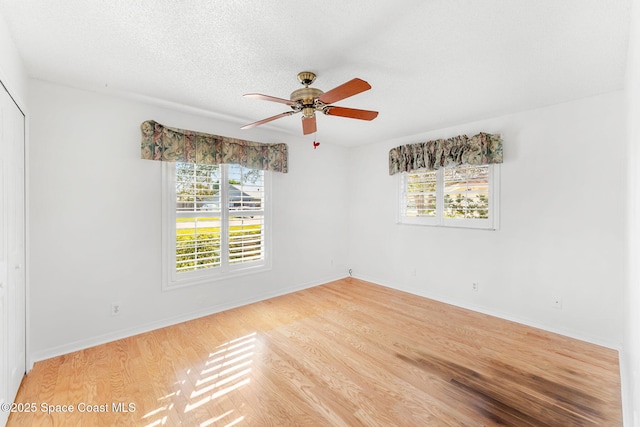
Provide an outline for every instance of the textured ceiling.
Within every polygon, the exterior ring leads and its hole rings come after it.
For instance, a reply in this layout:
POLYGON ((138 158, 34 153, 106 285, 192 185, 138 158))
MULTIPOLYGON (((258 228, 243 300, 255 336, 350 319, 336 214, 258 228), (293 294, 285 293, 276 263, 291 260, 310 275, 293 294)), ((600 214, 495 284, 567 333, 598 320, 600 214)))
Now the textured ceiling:
MULTIPOLYGON (((369 81, 373 89, 336 103, 340 106, 380 111, 378 118, 371 122, 321 115, 318 119, 318 140, 350 146, 410 135, 465 122, 623 89, 629 27, 631 0, 396 0, 389 2, 366 0, 325 0, 316 2, 213 0, 0 0, 0 9, 31 77, 83 88, 115 91, 155 98, 204 110, 241 126, 288 110, 286 105, 241 97, 245 93, 256 92, 284 98, 300 86, 295 75, 306 69, 319 75, 313 86, 326 91, 355 77, 369 81)), ((301 136, 300 114, 268 123, 261 128, 301 136)), ((252 129, 230 135, 252 140, 252 129)))

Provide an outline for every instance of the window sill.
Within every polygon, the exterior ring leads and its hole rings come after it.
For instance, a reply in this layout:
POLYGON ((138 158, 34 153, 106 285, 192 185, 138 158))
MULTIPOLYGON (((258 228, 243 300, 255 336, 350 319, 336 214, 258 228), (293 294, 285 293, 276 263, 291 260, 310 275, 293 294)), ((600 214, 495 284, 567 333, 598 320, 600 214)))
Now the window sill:
POLYGON ((168 291, 206 284, 211 284, 215 282, 219 282, 245 276, 266 272, 271 270, 271 265, 267 264, 260 264, 249 267, 245 266, 241 269, 230 269, 226 271, 213 272, 205 270, 182 273, 175 273, 171 276, 166 273, 163 278, 162 291, 168 291))

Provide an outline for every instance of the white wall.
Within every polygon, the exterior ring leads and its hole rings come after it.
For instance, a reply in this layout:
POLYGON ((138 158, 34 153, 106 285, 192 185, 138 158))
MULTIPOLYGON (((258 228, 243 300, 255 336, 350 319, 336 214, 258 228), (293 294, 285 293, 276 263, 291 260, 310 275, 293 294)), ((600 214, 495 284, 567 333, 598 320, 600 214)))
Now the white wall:
POLYGON ((624 96, 621 92, 477 122, 355 149, 350 152, 349 192, 351 196, 349 265, 355 276, 421 295, 598 343, 619 348, 622 341, 623 317, 626 163, 624 96), (397 176, 388 176, 388 150, 398 145, 464 134, 471 136, 481 131, 501 134, 504 140, 504 163, 501 167, 501 225, 498 231, 412 226, 396 224, 397 176), (563 299, 563 309, 551 308, 555 295, 563 299), (480 284, 480 292, 471 291, 472 281, 480 284))
POLYGON ((31 344, 33 361, 222 309, 346 276, 346 224, 344 211, 347 201, 345 149, 326 143, 314 151, 309 139, 273 135, 264 131, 240 131, 239 126, 130 99, 75 89, 34 80, 30 82, 31 128, 31 241, 31 344), (289 146, 290 173, 273 173, 273 267, 271 271, 179 290, 161 292, 161 217, 161 163, 140 159, 140 122, 151 118, 166 125, 265 142, 286 142, 289 146), (116 317, 110 315, 110 302, 121 302, 122 314, 116 317))
POLYGON ((627 95, 628 107, 627 114, 629 127, 628 164, 628 201, 627 205, 628 219, 628 277, 626 297, 624 350, 620 356, 623 362, 622 369, 623 393, 625 408, 625 425, 640 427, 640 166, 640 123, 638 119, 640 112, 640 5, 634 1, 632 16, 627 75, 627 95))

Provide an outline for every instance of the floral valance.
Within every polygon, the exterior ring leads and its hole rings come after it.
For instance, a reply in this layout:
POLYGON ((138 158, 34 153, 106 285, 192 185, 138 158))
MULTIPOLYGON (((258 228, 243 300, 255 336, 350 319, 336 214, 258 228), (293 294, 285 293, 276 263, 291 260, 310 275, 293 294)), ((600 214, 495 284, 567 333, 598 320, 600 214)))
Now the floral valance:
POLYGON ((444 167, 464 164, 477 165, 503 163, 502 139, 499 135, 480 133, 470 138, 462 135, 447 139, 441 139, 418 143, 399 146, 389 150, 389 174, 393 175, 399 172, 410 172, 414 170, 434 170, 444 167))
POLYGON ((141 123, 142 138, 141 145, 141 155, 142 159, 203 164, 221 164, 226 163, 239 164, 249 168, 288 173, 288 152, 287 145, 283 143, 273 144, 266 144, 227 137, 180 129, 164 126, 152 120, 141 123))

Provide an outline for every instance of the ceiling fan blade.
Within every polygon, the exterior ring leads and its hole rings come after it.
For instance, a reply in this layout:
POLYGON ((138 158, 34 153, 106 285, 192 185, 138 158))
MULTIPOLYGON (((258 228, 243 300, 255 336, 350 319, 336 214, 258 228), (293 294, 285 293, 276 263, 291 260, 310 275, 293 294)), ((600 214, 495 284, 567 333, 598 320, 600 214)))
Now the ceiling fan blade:
POLYGON ((326 92, 318 98, 323 104, 330 104, 341 100, 365 91, 371 89, 371 86, 365 81, 358 78, 355 78, 337 87, 326 92))
POLYGON ((261 120, 244 126, 240 128, 243 129, 247 129, 255 127, 274 120, 287 116, 291 115, 295 113, 294 111, 289 111, 261 120))
POLYGON ((298 103, 297 102, 286 99, 255 93, 251 93, 249 94, 244 94, 243 96, 245 97, 258 99, 275 102, 282 103, 288 105, 295 105, 298 103))
POLYGON ((366 110, 338 107, 331 106, 326 108, 325 114, 330 115, 365 120, 371 120, 375 119, 378 115, 377 111, 366 110))
POLYGON ((316 119, 315 115, 309 118, 303 117, 302 116, 302 120, 303 134, 306 135, 317 132, 316 119))

